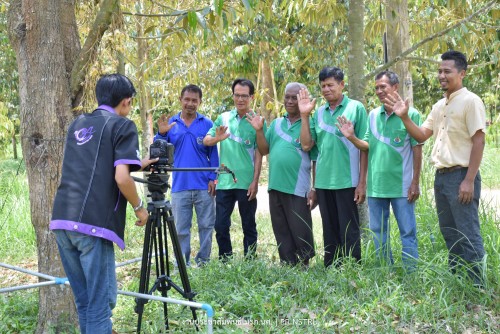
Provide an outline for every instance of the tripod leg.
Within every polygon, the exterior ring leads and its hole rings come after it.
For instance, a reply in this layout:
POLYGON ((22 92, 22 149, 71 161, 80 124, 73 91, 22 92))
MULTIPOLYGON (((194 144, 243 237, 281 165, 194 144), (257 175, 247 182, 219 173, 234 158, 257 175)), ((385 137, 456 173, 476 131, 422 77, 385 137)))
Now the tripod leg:
MULTIPOLYGON (((152 243, 151 243, 153 236, 153 217, 150 216, 147 223, 145 230, 144 242, 143 247, 143 252, 141 266, 141 273, 139 287, 139 293, 148 293, 147 291, 149 284, 149 279, 151 266, 152 248, 152 243)), ((147 302, 147 300, 136 298, 136 304, 135 311, 138 315, 137 333, 141 333, 140 332, 142 321, 142 317, 144 309, 144 306, 147 302)))
MULTIPOLYGON (((163 213, 163 218, 167 224, 170 236, 174 253, 176 259, 181 280, 184 291, 184 297, 188 299, 189 301, 193 301, 195 295, 196 294, 192 292, 188 276, 185 262, 180 245, 178 238, 173 216, 170 205, 169 206, 169 210, 163 213)), ((193 319, 196 323, 197 317, 196 310, 195 308, 191 308, 193 319)), ((198 326, 196 325, 196 329, 198 330, 198 326)))
MULTIPOLYGON (((170 287, 168 256, 167 240, 166 237, 165 228, 162 221, 163 215, 162 213, 157 216, 158 244, 156 248, 156 258, 157 286, 159 286, 158 290, 160 290, 163 297, 167 297, 167 292, 170 287)), ((168 309, 168 303, 163 303, 165 327, 166 330, 169 330, 168 309)))

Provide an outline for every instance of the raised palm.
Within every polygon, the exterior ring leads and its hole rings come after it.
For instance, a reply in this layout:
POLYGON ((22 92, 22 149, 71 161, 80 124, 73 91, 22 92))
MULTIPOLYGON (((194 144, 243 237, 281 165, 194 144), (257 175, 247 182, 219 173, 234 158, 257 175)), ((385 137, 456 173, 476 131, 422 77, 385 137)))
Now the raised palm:
POLYGON ((176 122, 168 123, 170 118, 168 117, 164 114, 162 114, 158 120, 157 122, 158 126, 158 131, 160 134, 164 134, 168 132, 174 125, 175 127, 176 122))
POLYGON ((348 138, 354 135, 354 127, 353 123, 344 116, 339 116, 337 119, 338 123, 336 123, 336 125, 340 132, 347 138, 348 138))
POLYGON ((216 137, 219 142, 226 139, 231 135, 229 134, 231 133, 227 132, 228 128, 227 126, 222 125, 216 128, 216 134, 215 132, 216 137))
POLYGON ((393 92, 393 93, 387 95, 387 96, 384 102, 384 106, 389 109, 392 109, 395 114, 400 117, 406 116, 408 114, 409 106, 409 99, 403 100, 397 92, 393 92))
POLYGON ((316 103, 316 99, 310 99, 309 93, 306 89, 302 88, 299 92, 298 97, 298 105, 300 113, 303 114, 309 115, 312 111, 314 108, 316 103))
POLYGON ((247 113, 246 118, 247 120, 256 131, 263 129, 264 123, 264 118, 254 113, 247 113))

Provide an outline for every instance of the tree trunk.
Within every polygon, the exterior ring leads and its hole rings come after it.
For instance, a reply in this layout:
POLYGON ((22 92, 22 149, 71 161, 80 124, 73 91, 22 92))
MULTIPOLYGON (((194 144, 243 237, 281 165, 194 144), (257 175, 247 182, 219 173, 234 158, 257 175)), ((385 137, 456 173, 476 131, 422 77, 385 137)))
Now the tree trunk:
POLYGON ((360 101, 364 103, 364 94, 365 86, 364 75, 363 77, 365 63, 364 48, 364 38, 363 34, 364 24, 364 0, 354 0, 349 2, 348 18, 349 30, 348 29, 350 45, 348 59, 348 71, 349 75, 348 86, 349 97, 360 101))
MULTIPOLYGON (((139 97, 139 103, 142 132, 142 152, 148 152, 149 147, 154 137, 151 110, 151 105, 149 97, 149 93, 146 89, 145 83, 147 79, 146 74, 144 70, 147 66, 148 45, 146 40, 142 38, 143 36, 143 17, 137 17, 137 35, 139 38, 137 39, 138 65, 137 82, 139 97)), ((141 3, 141 7, 145 6, 141 3)))
MULTIPOLYGON (((388 59, 389 61, 397 57, 404 51, 410 48, 409 23, 407 0, 387 0, 386 5, 387 35, 387 41, 388 59)), ((403 60, 395 63, 392 69, 399 77, 400 82, 399 87, 399 94, 405 98, 410 98, 411 103, 413 104, 413 100, 412 79, 408 60, 403 60)))
MULTIPOLYGON (((76 22, 74 0, 59 1, 47 0, 13 0, 10 4, 8 16, 9 37, 16 55, 19 77, 20 125, 21 144, 25 160, 29 188, 31 220, 35 230, 38 254, 38 271, 56 277, 65 277, 54 236, 49 230, 53 201, 60 177, 65 137, 69 123, 73 119, 72 112, 82 94, 82 83, 85 78, 85 72, 91 65, 90 61, 97 51, 102 35, 109 25, 111 13, 118 8, 118 0, 103 0, 94 25, 95 30, 90 32, 86 42, 87 47, 82 52, 76 22)), ((67 286, 40 287, 38 321, 36 333, 56 333, 73 331, 78 322, 71 291, 67 286)))
POLYGON ((260 49, 261 55, 262 57, 260 61, 262 84, 261 88, 262 94, 261 111, 261 115, 264 116, 268 125, 276 117, 273 114, 274 106, 276 103, 276 96, 274 95, 273 78, 273 73, 270 64, 269 46, 268 46, 267 42, 261 42, 260 49))
MULTIPOLYGON (((349 29, 349 37, 350 45, 348 59, 348 64, 349 82, 348 89, 350 98, 358 100, 365 104, 364 92, 365 88, 364 71, 365 60, 364 51, 364 38, 363 34, 364 24, 364 0, 354 0, 349 3, 348 19, 349 29)), ((366 202, 358 206, 360 220, 361 226, 368 226, 369 219, 367 203, 366 202)))
MULTIPOLYGON (((48 227, 51 216, 53 199, 59 182, 64 143, 64 135, 70 120, 71 102, 69 87, 68 66, 71 71, 74 52, 68 53, 66 49, 79 45, 79 41, 70 39, 78 36, 75 32, 77 28, 74 16, 74 4, 69 1, 61 3, 49 0, 27 1, 18 0, 11 2, 9 12, 9 31, 11 42, 16 53, 19 73, 20 121, 21 144, 24 155, 30 192, 30 210, 32 223, 36 234, 38 254, 38 271, 58 277, 65 277, 55 240, 48 227), (72 17, 73 24, 69 24, 72 17)), ((74 327, 76 323, 76 313, 70 289, 66 287, 52 286, 39 289, 39 308, 37 333, 46 333, 53 330, 57 332, 64 331, 67 326, 74 327)))

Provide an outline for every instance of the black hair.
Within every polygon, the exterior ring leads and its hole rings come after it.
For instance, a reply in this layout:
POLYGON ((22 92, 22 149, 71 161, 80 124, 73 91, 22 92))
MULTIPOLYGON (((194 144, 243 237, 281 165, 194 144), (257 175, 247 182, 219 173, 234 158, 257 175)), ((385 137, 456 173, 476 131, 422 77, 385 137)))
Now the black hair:
POLYGON ((375 80, 379 80, 380 79, 384 76, 386 76, 389 80, 390 85, 393 86, 399 83, 399 79, 397 74, 391 71, 382 71, 375 76, 375 80))
POLYGON ((182 98, 185 92, 189 92, 198 93, 200 100, 202 100, 202 91, 200 87, 196 85, 192 84, 191 84, 184 86, 181 92, 181 98, 182 98))
POLYGON ((108 74, 101 77, 98 81, 96 85, 96 95, 97 101, 99 105, 106 105, 110 106, 114 108, 118 106, 123 99, 128 98, 135 96, 136 91, 131 81, 126 76, 119 74, 108 74))
POLYGON ((250 80, 243 78, 239 78, 235 80, 234 81, 232 85, 232 92, 234 95, 234 89, 236 85, 246 86, 249 87, 249 93, 252 97, 253 94, 254 96, 255 90, 254 84, 250 80))
POLYGON ((340 82, 344 80, 344 74, 342 70, 340 68, 336 67, 325 67, 320 71, 319 76, 319 81, 321 82, 329 78, 333 77, 336 81, 340 82))
POLYGON ((454 60, 455 64, 455 66, 458 70, 459 71, 463 70, 466 71, 468 65, 466 56, 462 53, 458 51, 452 50, 446 52, 441 55, 441 58, 443 61, 448 60, 454 60))

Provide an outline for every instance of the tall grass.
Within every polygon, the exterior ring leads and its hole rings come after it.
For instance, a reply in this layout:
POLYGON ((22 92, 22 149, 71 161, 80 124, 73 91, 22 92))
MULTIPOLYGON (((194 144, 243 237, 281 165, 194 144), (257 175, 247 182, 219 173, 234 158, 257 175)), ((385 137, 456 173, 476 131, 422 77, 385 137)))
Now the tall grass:
MULTIPOLYGON (((481 208, 481 228, 487 255, 484 264, 486 271, 486 283, 484 289, 473 288, 465 275, 452 275, 447 269, 447 250, 438 228, 432 193, 433 169, 425 162, 421 181, 422 195, 417 204, 418 239, 420 256, 418 271, 405 275, 401 261, 401 247, 397 226, 391 217, 391 237, 395 262, 393 266, 380 265, 376 260, 370 233, 363 233, 363 259, 361 265, 348 260, 342 267, 325 269, 323 265, 321 220, 315 218, 313 224, 317 254, 308 269, 280 265, 269 216, 258 215, 259 242, 255 261, 242 258, 242 230, 238 215, 233 215, 231 231, 236 257, 225 264, 216 259, 217 245, 214 239, 212 262, 201 268, 187 268, 191 285, 198 294, 195 299, 211 305, 215 311, 214 332, 219 333, 473 333, 494 333, 500 331, 499 281, 500 273, 500 232, 498 222, 498 207, 484 204, 481 208)), ((26 180, 23 174, 16 176, 14 165, 3 163, 0 167, 2 177, 0 181, 2 195, 0 203, 0 261, 14 264, 36 262, 36 249, 34 233, 30 223, 26 180)), ((36 325, 37 309, 36 305, 37 291, 27 290, 0 296, 0 333, 32 333, 36 325)), ((113 317, 114 327, 119 333, 135 333, 137 317, 134 311, 134 298, 119 296, 113 317)), ((123 252, 117 251, 117 263, 141 256, 144 229, 132 225, 133 215, 129 213, 126 235, 127 249, 123 252)), ((496 175, 500 161, 498 149, 487 149, 482 167, 483 187, 500 189, 500 178, 496 175)), ((159 333, 163 331, 163 303, 149 302, 145 307, 142 328, 144 333, 159 333)), ((168 304, 171 332, 192 333, 196 330, 189 322, 191 315, 190 309, 168 304)), ((140 262, 117 268, 119 289, 137 292, 140 273, 140 262)), ((14 285, 9 272, 0 270, 0 287, 14 285)), ((202 331, 206 330, 206 314, 198 311, 202 331)), ((198 247, 196 227, 193 232, 193 253, 198 247)), ((183 299, 173 288, 167 293, 170 297, 183 299)), ((180 278, 174 270, 171 280, 180 285, 180 278)), ((169 260, 173 259, 170 251, 169 260)))

